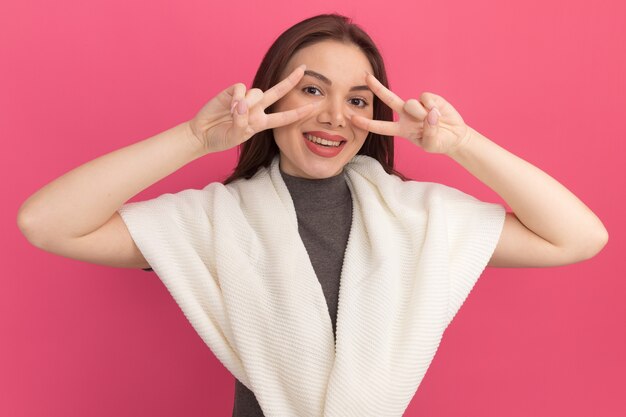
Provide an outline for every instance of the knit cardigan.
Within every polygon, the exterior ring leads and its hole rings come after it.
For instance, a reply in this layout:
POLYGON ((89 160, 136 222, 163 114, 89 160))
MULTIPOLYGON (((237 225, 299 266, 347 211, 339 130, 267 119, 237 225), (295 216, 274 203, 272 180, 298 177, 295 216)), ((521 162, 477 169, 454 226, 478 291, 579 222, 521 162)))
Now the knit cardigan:
POLYGON ((341 275, 335 340, 325 297, 299 234, 293 202, 279 171, 279 155, 266 167, 261 167, 250 180, 240 179, 228 184, 212 183, 200 190, 190 189, 144 201, 127 203, 118 210, 136 244, 204 342, 231 373, 254 393, 266 416, 364 417, 401 416, 415 393, 439 345, 443 333, 460 308, 491 257, 503 227, 505 211, 502 205, 482 202, 458 190, 440 184, 402 180, 386 173, 376 159, 358 154, 343 168, 353 201, 352 223, 341 275))

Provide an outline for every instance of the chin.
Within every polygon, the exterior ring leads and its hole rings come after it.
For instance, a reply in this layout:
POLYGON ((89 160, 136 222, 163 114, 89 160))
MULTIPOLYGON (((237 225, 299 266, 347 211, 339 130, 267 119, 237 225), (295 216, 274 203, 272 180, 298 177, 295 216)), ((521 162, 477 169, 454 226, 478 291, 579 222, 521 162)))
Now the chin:
POLYGON ((329 149, 312 145, 304 136, 301 136, 302 140, 276 141, 280 150, 281 164, 281 169, 289 175, 312 179, 322 179, 332 177, 340 174, 346 165, 358 151, 352 142, 343 143, 339 149, 329 149))

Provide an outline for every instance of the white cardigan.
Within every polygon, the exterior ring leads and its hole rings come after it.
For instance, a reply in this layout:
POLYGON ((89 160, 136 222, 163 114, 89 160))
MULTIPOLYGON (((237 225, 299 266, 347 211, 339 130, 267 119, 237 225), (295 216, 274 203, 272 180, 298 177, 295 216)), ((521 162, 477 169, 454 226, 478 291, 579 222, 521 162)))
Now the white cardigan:
POLYGON ((125 204, 118 210, 138 248, 172 295, 198 334, 227 369, 255 394, 265 416, 366 417, 401 416, 416 391, 440 343, 442 334, 465 300, 494 251, 504 223, 505 208, 498 204, 486 203, 445 185, 403 180, 388 174, 375 159, 357 154, 343 169, 353 198, 352 224, 341 275, 335 343, 327 302, 298 232, 296 215, 291 197, 279 171, 279 156, 275 157, 269 168, 262 168, 249 180, 240 179, 229 184, 212 183, 200 190, 190 189, 144 201, 125 204))

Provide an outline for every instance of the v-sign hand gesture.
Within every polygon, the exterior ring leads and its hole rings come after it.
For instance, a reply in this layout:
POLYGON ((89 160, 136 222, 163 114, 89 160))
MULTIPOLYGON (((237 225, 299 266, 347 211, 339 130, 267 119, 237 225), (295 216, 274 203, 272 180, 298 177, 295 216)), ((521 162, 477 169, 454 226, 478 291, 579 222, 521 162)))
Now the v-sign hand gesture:
POLYGON ((246 92, 246 86, 242 83, 234 84, 221 92, 207 103, 203 107, 189 123, 194 136, 208 153, 230 149, 249 139, 255 134, 261 131, 290 124, 300 119, 310 113, 318 103, 312 103, 287 111, 266 114, 265 110, 295 87, 304 74, 305 66, 301 65, 294 70, 283 80, 264 92, 257 88, 252 88, 246 92))
POLYGON ((405 102, 376 79, 373 75, 368 73, 366 77, 366 81, 372 92, 391 108, 399 116, 399 120, 395 122, 375 120, 356 115, 351 118, 352 123, 358 127, 378 134, 403 137, 431 153, 451 154, 466 143, 469 139, 471 130, 464 122, 459 113, 442 97, 432 93, 425 92, 421 94, 420 100, 410 99, 405 102))

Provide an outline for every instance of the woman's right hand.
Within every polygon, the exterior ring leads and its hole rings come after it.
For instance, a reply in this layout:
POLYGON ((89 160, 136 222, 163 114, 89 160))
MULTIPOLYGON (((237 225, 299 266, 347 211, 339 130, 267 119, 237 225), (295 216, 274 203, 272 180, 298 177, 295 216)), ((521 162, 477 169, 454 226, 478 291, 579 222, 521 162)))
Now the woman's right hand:
POLYGON ((207 153, 217 152, 229 149, 238 145, 247 140, 260 131, 290 124, 307 115, 318 103, 312 103, 288 111, 266 114, 264 110, 282 97, 295 87, 304 74, 305 64, 297 68, 286 78, 271 88, 264 92, 257 88, 250 89, 246 93, 246 86, 241 83, 234 84, 220 93, 203 106, 193 119, 189 123, 192 132, 207 153))

